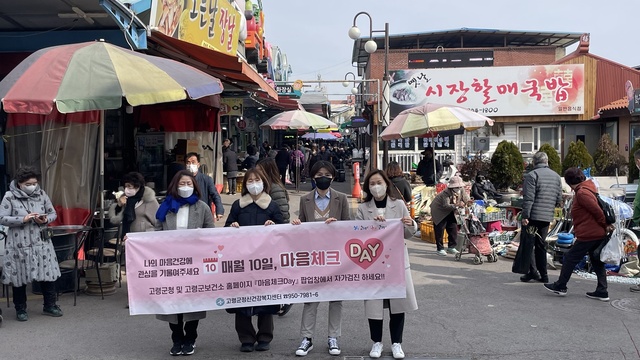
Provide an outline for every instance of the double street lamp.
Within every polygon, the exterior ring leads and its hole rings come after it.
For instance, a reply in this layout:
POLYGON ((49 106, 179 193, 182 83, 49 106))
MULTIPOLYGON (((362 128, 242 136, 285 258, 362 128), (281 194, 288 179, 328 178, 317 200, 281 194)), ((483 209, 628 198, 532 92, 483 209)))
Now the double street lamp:
MULTIPOLYGON (((377 49, 377 44, 373 37, 373 33, 384 33, 384 40, 385 44, 384 55, 384 70, 382 96, 382 119, 378 119, 384 126, 388 126, 390 121, 389 106, 389 101, 390 97, 389 90, 389 75, 388 62, 389 40, 389 24, 386 22, 384 30, 373 30, 372 25, 372 19, 369 13, 365 12, 359 12, 354 17, 353 22, 353 26, 349 29, 348 34, 351 39, 356 40, 360 38, 361 32, 356 23, 358 16, 365 15, 369 18, 369 39, 364 46, 365 51, 370 54, 374 53, 377 49)), ((379 130, 377 122, 372 121, 372 128, 371 161, 374 169, 377 168, 377 163, 379 140, 379 130)), ((385 140, 383 143, 383 168, 386 168, 389 160, 388 151, 388 144, 385 140)))

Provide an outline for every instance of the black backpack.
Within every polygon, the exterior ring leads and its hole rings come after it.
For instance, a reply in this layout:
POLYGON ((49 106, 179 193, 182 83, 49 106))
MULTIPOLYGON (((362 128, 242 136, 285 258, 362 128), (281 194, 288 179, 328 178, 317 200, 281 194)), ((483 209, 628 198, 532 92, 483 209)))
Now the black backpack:
POLYGON ((602 198, 599 193, 596 193, 590 190, 588 191, 590 191, 595 195, 599 205, 602 210, 604 214, 606 223, 610 225, 616 223, 616 216, 615 212, 613 208, 609 203, 602 199, 602 198))

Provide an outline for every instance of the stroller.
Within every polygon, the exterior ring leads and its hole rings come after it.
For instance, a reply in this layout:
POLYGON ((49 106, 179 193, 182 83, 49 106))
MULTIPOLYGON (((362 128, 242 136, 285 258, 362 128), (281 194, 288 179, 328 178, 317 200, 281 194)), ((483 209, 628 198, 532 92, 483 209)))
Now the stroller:
POLYGON ((463 239, 458 245, 459 249, 459 253, 455 255, 455 260, 459 261, 464 253, 475 255, 473 261, 474 265, 481 265, 484 261, 482 257, 486 256, 488 262, 498 262, 498 257, 491 245, 488 235, 480 222, 471 211, 464 211, 469 215, 464 215, 460 210, 456 212, 456 217, 461 228, 460 234, 459 238, 463 239))

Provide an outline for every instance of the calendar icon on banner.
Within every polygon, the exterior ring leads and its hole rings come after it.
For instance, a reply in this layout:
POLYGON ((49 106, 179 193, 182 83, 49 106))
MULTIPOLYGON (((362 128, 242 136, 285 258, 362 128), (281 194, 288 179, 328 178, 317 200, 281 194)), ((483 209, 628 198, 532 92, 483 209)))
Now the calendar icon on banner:
POLYGON ((219 272, 218 269, 218 263, 219 259, 217 258, 204 258, 203 261, 203 269, 204 273, 209 274, 214 274, 219 272))

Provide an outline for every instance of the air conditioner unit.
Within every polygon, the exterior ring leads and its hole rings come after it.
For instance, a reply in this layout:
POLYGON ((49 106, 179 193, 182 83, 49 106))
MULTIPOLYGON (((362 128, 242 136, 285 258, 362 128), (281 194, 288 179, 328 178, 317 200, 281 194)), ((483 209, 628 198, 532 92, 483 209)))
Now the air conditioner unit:
POLYGON ((489 151, 490 145, 490 141, 489 137, 475 137, 474 140, 474 151, 489 151))
POLYGON ((520 142, 519 145, 520 152, 524 153, 528 153, 533 152, 533 143, 531 142, 520 142))

